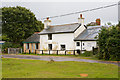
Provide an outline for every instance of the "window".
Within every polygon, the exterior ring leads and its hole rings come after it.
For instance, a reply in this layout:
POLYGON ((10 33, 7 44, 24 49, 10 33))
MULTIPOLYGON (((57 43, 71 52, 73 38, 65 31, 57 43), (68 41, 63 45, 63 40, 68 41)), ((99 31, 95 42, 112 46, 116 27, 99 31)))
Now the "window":
POLYGON ((80 42, 76 42, 76 45, 79 46, 80 46, 80 42))
POLYGON ((52 34, 48 34, 48 40, 52 40, 52 34))
POLYGON ((65 50, 65 45, 61 45, 61 50, 65 50))
POLYGON ((51 50, 52 50, 52 44, 48 44, 48 49, 51 50))
POLYGON ((26 49, 29 49, 29 43, 26 44, 26 49))
POLYGON ((38 43, 35 44, 35 49, 38 49, 38 43))
POLYGON ((83 47, 85 45, 83 42, 83 47))

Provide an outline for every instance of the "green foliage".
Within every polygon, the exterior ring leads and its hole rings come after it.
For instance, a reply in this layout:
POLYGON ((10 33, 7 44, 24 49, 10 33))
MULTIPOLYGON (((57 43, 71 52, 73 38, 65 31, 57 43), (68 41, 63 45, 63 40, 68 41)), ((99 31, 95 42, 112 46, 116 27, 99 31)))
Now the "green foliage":
POLYGON ((4 53, 7 53, 7 49, 10 48, 18 48, 23 47, 19 44, 17 44, 9 42, 5 42, 2 46, 2 51, 4 51, 4 53))
POLYGON ((120 60, 119 58, 120 56, 120 30, 116 27, 118 26, 112 26, 108 28, 103 27, 100 33, 99 32, 98 40, 98 44, 100 49, 98 55, 97 53, 97 57, 100 59, 111 60, 120 60))
POLYGON ((4 41, 10 41, 10 39, 6 36, 8 35, 2 34, 4 35, 0 36, 0 38, 4 41))
POLYGON ((93 55, 93 52, 91 51, 86 51, 82 54, 79 55, 83 56, 88 57, 93 55))
POLYGON ((107 22, 107 23, 104 24, 106 25, 112 25, 112 23, 111 22, 107 22))
POLYGON ((43 29, 43 25, 42 22, 37 20, 34 14, 34 13, 27 9, 23 7, 18 6, 16 7, 3 7, 2 10, 2 23, 3 21, 2 27, 2 31, 4 35, 8 35, 6 36, 10 39, 6 41, 8 41, 16 43, 20 43, 25 39, 27 38, 35 32, 37 31, 41 31, 43 29))

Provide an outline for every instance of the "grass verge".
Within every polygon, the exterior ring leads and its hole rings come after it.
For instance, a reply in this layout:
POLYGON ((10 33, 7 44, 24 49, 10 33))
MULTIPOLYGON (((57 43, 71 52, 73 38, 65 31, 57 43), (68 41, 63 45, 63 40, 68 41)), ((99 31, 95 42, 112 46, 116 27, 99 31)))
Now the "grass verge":
POLYGON ((34 60, 20 59, 2 58, 2 72, 3 70, 2 74, 3 78, 83 78, 85 77, 81 77, 80 74, 88 74, 88 76, 84 78, 118 78, 118 67, 117 65, 109 64, 95 63, 79 62, 71 61, 57 62, 53 62, 51 63, 47 61, 34 60))

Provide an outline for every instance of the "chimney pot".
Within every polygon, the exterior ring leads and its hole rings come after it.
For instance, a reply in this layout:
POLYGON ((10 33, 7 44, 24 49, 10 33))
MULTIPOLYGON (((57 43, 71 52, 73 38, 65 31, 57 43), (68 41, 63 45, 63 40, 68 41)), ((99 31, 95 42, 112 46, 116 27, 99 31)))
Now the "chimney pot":
POLYGON ((101 21, 99 17, 97 20, 96 18, 96 23, 97 25, 101 25, 101 21))
POLYGON ((80 18, 82 18, 82 14, 80 14, 80 18))
POLYGON ((49 20, 49 17, 47 17, 47 20, 49 20))
POLYGON ((83 19, 82 14, 80 14, 80 17, 78 19, 78 23, 80 23, 80 24, 84 25, 84 17, 83 19))
POLYGON ((51 24, 51 19, 50 21, 48 16, 45 21, 44 19, 44 29, 48 29, 51 24))

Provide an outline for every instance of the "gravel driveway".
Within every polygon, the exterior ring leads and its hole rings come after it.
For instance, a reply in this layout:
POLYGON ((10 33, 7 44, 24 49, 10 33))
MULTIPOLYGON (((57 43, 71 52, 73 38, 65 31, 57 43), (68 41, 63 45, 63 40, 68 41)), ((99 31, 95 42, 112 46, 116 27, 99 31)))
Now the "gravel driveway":
MULTIPOLYGON (((101 61, 93 60, 85 59, 81 59, 73 57, 71 57, 65 56, 67 57, 63 56, 43 56, 29 55, 1 55, 5 58, 14 58, 27 59, 32 59, 39 60, 50 61, 52 59, 55 61, 77 61, 84 62, 97 63, 102 63, 113 64, 118 65, 118 63, 106 61, 101 61)), ((120 65, 119 64, 119 66, 120 66, 120 65)))

